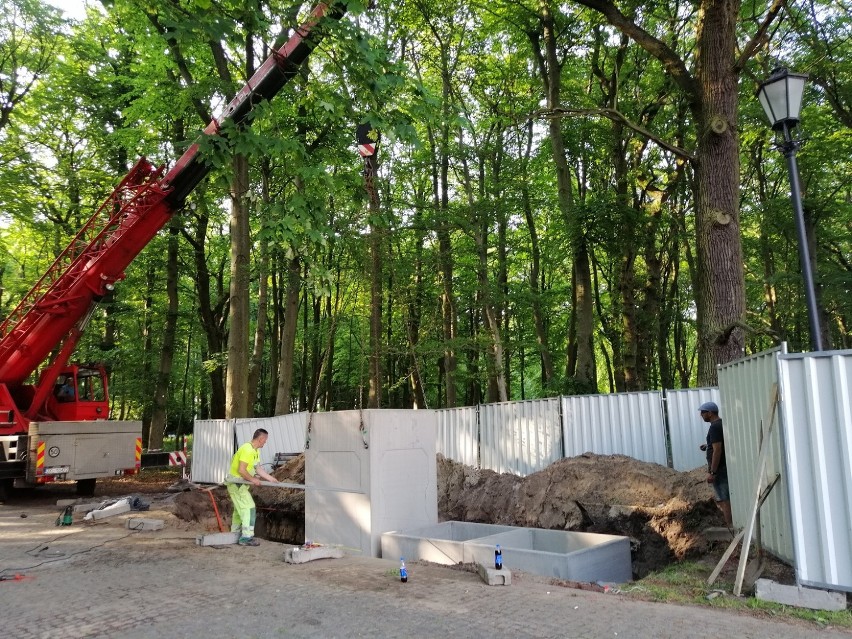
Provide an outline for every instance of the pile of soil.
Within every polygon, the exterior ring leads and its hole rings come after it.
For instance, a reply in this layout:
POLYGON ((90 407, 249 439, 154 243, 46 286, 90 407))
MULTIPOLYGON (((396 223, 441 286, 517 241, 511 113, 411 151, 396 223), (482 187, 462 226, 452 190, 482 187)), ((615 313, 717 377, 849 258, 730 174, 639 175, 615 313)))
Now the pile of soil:
MULTIPOLYGON (((478 469, 458 463, 438 455, 438 519, 625 535, 631 539, 634 576, 640 578, 675 561, 703 556, 711 549, 702 532, 706 527, 723 526, 723 520, 713 501, 712 488, 706 483, 703 469, 681 472, 621 455, 586 454, 560 460, 543 470, 525 477, 478 469)), ((301 544, 304 540, 304 490, 253 486, 251 490, 258 508, 257 535, 271 540, 301 544)), ((177 515, 189 521, 200 521, 209 530, 217 530, 218 524, 208 491, 192 490, 178 495, 175 501, 177 515)), ((279 481, 304 484, 304 455, 299 455, 272 472, 279 481)), ((221 517, 227 526, 230 520, 231 505, 224 487, 212 490, 221 517)))
MULTIPOLYGON (((260 488, 250 487, 251 492, 257 507, 256 535, 262 538, 286 543, 299 544, 304 543, 304 491, 299 489, 264 487, 260 488)), ((218 531, 220 518, 225 531, 229 529, 233 508, 226 489, 222 486, 209 489, 199 489, 190 484, 186 486, 187 490, 179 492, 174 501, 176 516, 187 521, 198 522, 208 531, 218 531)), ((304 484, 304 454, 291 458, 287 463, 272 471, 272 475, 282 482, 304 484)), ((179 482, 173 489, 182 490, 179 482)))
POLYGON ((702 468, 684 472, 620 455, 587 454, 560 460, 543 470, 525 477, 472 468, 438 456, 438 506, 440 519, 622 535, 631 538, 634 576, 640 578, 675 561, 703 556, 711 547, 701 532, 706 528, 725 524, 713 500, 712 488, 705 482, 706 474, 702 468))

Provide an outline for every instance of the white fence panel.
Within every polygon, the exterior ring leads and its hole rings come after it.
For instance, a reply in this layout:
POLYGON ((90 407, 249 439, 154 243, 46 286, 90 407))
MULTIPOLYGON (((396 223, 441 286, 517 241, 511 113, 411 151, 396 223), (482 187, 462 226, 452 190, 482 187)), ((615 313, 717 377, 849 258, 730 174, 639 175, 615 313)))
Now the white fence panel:
POLYGON ((562 457, 562 448, 558 398, 481 405, 479 409, 480 423, 480 454, 482 467, 500 472, 510 472, 523 476, 541 470, 562 457))
POLYGON ((478 408, 474 406, 458 408, 436 410, 438 425, 438 432, 437 451, 447 458, 463 464, 479 468, 478 415, 478 408))
POLYGON ((708 424, 701 419, 698 407, 705 402, 710 401, 721 404, 719 389, 715 387, 708 388, 669 390, 665 391, 665 403, 671 452, 672 467, 679 471, 688 471, 706 465, 706 455, 698 447, 705 442, 708 424))
POLYGON ((654 391, 626 393, 608 395, 562 396, 563 437, 566 457, 573 457, 588 452, 604 455, 613 454, 622 454, 644 461, 667 465, 666 442, 661 403, 662 393, 654 391))
POLYGON ((261 428, 267 430, 269 437, 266 445, 260 449, 260 462, 268 472, 274 461, 276 453, 303 453, 305 448, 308 415, 307 411, 291 414, 260 418, 249 418, 236 420, 236 431, 238 446, 250 441, 255 430, 261 428))
POLYGON ((224 481, 230 462, 235 451, 234 424, 232 420, 196 420, 194 424, 191 460, 191 477, 193 482, 218 484, 224 481))
MULTIPOLYGON (((723 420, 726 457, 733 519, 736 527, 745 527, 754 505, 756 497, 755 483, 758 466, 762 423, 768 414, 773 385, 778 382, 777 358, 783 350, 776 348, 719 367, 720 415, 723 420)), ((788 481, 785 475, 777 410, 774 417, 775 424, 769 438, 763 445, 769 447, 762 486, 779 474, 781 478, 761 508, 761 535, 764 546, 778 557, 793 563, 793 553, 788 495, 788 481)), ((762 427, 768 431, 769 423, 762 427)))
POLYGON ((782 394, 781 412, 786 456, 795 563, 798 581, 806 585, 852 591, 852 542, 849 535, 852 530, 852 351, 779 356, 779 372, 782 394))

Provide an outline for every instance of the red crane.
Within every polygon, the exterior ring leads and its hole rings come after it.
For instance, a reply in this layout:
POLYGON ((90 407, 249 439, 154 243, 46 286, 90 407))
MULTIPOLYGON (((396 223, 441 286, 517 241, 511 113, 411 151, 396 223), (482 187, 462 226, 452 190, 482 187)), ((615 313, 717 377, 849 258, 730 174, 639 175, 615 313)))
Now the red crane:
POLYGON ((168 172, 142 157, 134 166, 26 296, 0 325, 0 479, 18 476, 17 471, 4 471, 3 462, 21 461, 21 443, 14 438, 27 436, 30 422, 96 420, 108 417, 108 388, 103 368, 68 365, 69 359, 97 303, 124 275, 124 270, 161 229, 210 170, 200 154, 200 143, 206 136, 225 135, 225 123, 241 127, 250 124, 248 117, 257 103, 274 97, 299 69, 323 35, 323 19, 339 20, 346 11, 345 2, 331 1, 318 3, 309 17, 281 47, 274 50, 224 110, 222 117, 213 120, 168 172), (54 350, 54 357, 33 384, 27 382, 54 350))

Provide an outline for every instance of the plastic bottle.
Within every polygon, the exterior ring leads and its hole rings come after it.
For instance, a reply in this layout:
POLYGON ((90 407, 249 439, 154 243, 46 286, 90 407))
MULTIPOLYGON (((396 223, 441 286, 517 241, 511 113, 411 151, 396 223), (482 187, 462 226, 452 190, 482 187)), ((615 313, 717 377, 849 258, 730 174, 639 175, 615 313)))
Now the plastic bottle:
POLYGON ((500 570, 502 569, 503 564, 502 551, 500 546, 498 543, 495 550, 495 569, 500 570))
POLYGON ((403 583, 407 583, 408 579, 408 575, 404 560, 404 558, 400 558, 401 563, 399 571, 400 577, 400 581, 403 583))

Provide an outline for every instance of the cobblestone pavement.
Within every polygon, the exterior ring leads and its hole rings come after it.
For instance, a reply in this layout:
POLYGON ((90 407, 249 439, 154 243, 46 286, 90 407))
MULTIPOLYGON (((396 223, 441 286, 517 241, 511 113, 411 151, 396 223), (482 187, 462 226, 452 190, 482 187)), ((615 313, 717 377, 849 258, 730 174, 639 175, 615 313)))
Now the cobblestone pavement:
POLYGON ((0 505, 0 568, 4 576, 21 572, 25 579, 0 581, 0 636, 18 639, 52 638, 75 639, 103 637, 112 639, 175 638, 383 637, 546 638, 700 638, 713 637, 789 639, 820 636, 849 638, 852 633, 800 623, 759 619, 723 610, 634 601, 616 594, 604 594, 551 586, 545 578, 515 572, 511 587, 488 587, 473 573, 416 562, 409 567, 410 581, 402 585, 395 575, 396 561, 350 556, 295 565, 283 563, 284 545, 267 542, 256 548, 197 546, 194 532, 170 529, 154 532, 129 532, 121 516, 98 524, 55 527, 56 507, 29 508, 25 519, 18 510, 0 505))

